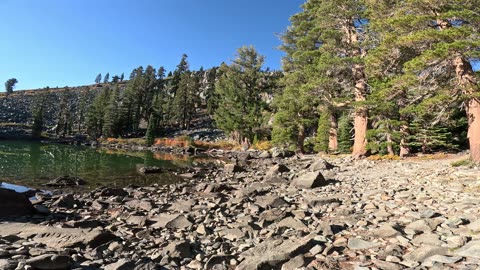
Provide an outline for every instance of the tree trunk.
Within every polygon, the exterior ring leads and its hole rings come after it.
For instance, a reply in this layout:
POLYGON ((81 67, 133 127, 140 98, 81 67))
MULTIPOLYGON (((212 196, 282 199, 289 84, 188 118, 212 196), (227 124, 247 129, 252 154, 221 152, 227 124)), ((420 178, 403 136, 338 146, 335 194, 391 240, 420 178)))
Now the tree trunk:
POLYGON ((468 60, 461 56, 457 56, 453 61, 455 68, 457 79, 460 85, 462 86, 463 94, 470 95, 468 100, 466 104, 466 110, 468 122, 468 136, 470 148, 471 157, 472 161, 476 163, 480 163, 480 102, 478 98, 470 96, 475 93, 474 87, 475 85, 475 76, 471 65, 468 60))
MULTIPOLYGON (((402 124, 400 128, 401 137, 400 144, 400 151, 399 156, 402 158, 406 156, 410 155, 410 149, 408 145, 408 140, 409 132, 408 125, 406 124, 402 124)), ((405 119, 407 118, 402 116, 399 119, 405 123, 409 120, 405 119)))
MULTIPOLYGON (((368 108, 364 105, 360 105, 355 108, 354 129, 354 142, 352 156, 357 158, 366 155, 366 149, 367 139, 366 139, 368 119, 368 108)), ((364 102, 366 99, 366 90, 367 86, 364 71, 364 67, 358 64, 353 66, 353 71, 356 81, 354 93, 356 102, 364 102)))
POLYGON ((305 152, 304 145, 305 137, 305 130, 303 126, 300 126, 299 129, 297 141, 297 150, 300 151, 301 154, 304 154, 305 152))
POLYGON ((386 136, 387 146, 387 150, 389 155, 392 156, 394 155, 393 144, 391 133, 387 133, 386 136))
POLYGON ((338 149, 338 124, 337 119, 333 114, 331 115, 330 116, 330 123, 329 138, 329 142, 328 147, 329 151, 336 152, 338 149))

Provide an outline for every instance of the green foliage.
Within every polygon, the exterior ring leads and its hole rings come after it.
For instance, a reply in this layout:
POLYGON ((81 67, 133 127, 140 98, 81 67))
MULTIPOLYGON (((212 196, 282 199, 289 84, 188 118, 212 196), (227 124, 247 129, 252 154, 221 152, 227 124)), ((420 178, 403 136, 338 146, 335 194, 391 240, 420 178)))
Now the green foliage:
POLYGON ((452 134, 447 127, 438 125, 436 126, 430 126, 426 123, 422 123, 416 121, 410 124, 410 130, 412 130, 412 134, 409 138, 409 144, 411 148, 424 153, 430 153, 434 151, 444 150, 448 151, 451 150, 458 149, 458 145, 454 145, 452 138, 452 134))
POLYGON ((32 133, 32 138, 35 139, 39 139, 41 138, 44 125, 44 104, 45 98, 42 94, 40 97, 38 97, 34 104, 33 112, 32 114, 33 118, 32 133))
POLYGON ((12 93, 14 88, 15 88, 15 84, 19 82, 18 81, 16 78, 10 78, 12 79, 8 79, 5 83, 5 89, 7 94, 8 94, 12 93))
POLYGON ((318 125, 317 132, 315 148, 316 151, 324 152, 328 152, 329 150, 330 125, 330 120, 331 116, 332 115, 327 112, 322 112, 324 113, 321 113, 318 121, 318 125))
POLYGON ((103 135, 107 137, 118 137, 121 133, 120 104, 122 103, 119 86, 117 84, 111 92, 104 114, 103 119, 104 126, 103 124, 103 135))
POLYGON ((352 133, 351 135, 352 127, 352 122, 350 118, 347 113, 345 113, 339 118, 338 123, 338 151, 341 153, 349 153, 351 152, 352 142, 352 133))
POLYGON ((237 141, 239 142, 246 137, 251 141, 254 136, 254 129, 260 127, 263 121, 262 116, 262 112, 265 105, 261 98, 261 93, 267 90, 260 84, 263 76, 262 69, 264 62, 264 57, 258 54, 254 47, 243 47, 237 50, 237 57, 230 66, 223 64, 218 71, 222 74, 215 85, 215 90, 220 100, 219 105, 214 115, 216 125, 237 141))
POLYGON ((146 133, 146 145, 149 146, 153 145, 155 141, 156 135, 156 129, 157 131, 156 122, 157 124, 156 114, 153 113, 150 117, 148 123, 148 125, 146 133))
POLYGON ((88 135, 95 139, 101 137, 103 131, 104 121, 106 109, 110 94, 110 89, 107 87, 102 90, 102 91, 94 100, 88 109, 86 117, 86 126, 88 135))
POLYGON ((104 82, 105 84, 109 83, 109 78, 110 74, 108 72, 104 77, 104 82))
POLYGON ((95 81, 96 84, 100 84, 101 80, 102 80, 102 76, 101 73, 99 73, 96 78, 95 81))

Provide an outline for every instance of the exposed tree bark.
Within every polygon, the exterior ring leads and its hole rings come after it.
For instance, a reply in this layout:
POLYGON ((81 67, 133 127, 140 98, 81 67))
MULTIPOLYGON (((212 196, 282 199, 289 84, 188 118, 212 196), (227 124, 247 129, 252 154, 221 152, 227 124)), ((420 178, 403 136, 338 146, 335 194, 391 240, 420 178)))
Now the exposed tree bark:
POLYGON ((329 140, 328 149, 333 152, 336 152, 338 149, 338 123, 337 119, 334 115, 330 115, 330 121, 329 140))
MULTIPOLYGON (((355 157, 360 157, 366 155, 366 149, 367 139, 366 139, 368 119, 368 111, 367 107, 363 105, 360 105, 355 108, 354 127, 354 142, 352 156, 355 157)), ((354 65, 353 70, 356 82, 354 91, 355 101, 358 102, 364 102, 366 99, 366 92, 367 88, 365 75, 364 72, 364 67, 361 65, 354 65)))
POLYGON ((476 97, 472 96, 475 92, 475 76, 471 65, 468 60, 461 56, 456 56, 453 62, 455 69, 457 80, 461 86, 464 94, 470 96, 466 104, 466 110, 468 122, 468 136, 470 147, 471 158, 473 162, 480 163, 480 100, 476 97))
POLYGON ((408 126, 406 125, 402 125, 400 128, 401 135, 400 146, 400 151, 399 156, 402 157, 408 156, 410 153, 410 149, 407 142, 408 132, 408 126))
POLYGON ((393 144, 391 133, 388 132, 386 135, 387 147, 388 154, 392 156, 394 155, 393 144))
POLYGON ((305 152, 304 143, 306 137, 305 132, 305 128, 303 126, 299 126, 298 136, 297 143, 297 150, 302 154, 306 153, 305 152))

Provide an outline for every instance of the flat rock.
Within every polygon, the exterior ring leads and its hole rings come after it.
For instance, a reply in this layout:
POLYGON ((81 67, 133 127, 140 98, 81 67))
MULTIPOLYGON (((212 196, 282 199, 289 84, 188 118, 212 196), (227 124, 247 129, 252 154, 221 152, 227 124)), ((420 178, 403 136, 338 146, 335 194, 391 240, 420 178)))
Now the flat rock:
POLYGON ((349 249, 355 250, 359 250, 366 249, 375 248, 380 246, 380 243, 376 243, 367 241, 357 238, 350 238, 349 240, 348 238, 348 243, 347 245, 349 249))
POLYGON ((467 228, 473 232, 480 232, 480 219, 477 220, 467 225, 467 228))
POLYGON ((327 160, 321 159, 316 159, 311 165, 310 163, 309 169, 312 171, 317 171, 330 170, 334 168, 335 166, 326 161, 327 160))
POLYGON ((294 179, 291 183, 291 185, 301 188, 314 188, 323 186, 328 184, 328 183, 320 172, 308 172, 302 175, 301 175, 294 179))
POLYGON ((31 258, 26 261, 27 264, 35 268, 35 269, 44 270, 60 270, 70 268, 73 262, 70 256, 63 255, 49 254, 44 254, 46 255, 42 255, 31 258))
POLYGON ((458 256, 454 257, 450 256, 438 255, 434 255, 425 259, 425 262, 436 262, 446 264, 452 264, 462 260, 462 257, 458 256))
POLYGON ((153 205, 152 202, 145 200, 130 200, 125 203, 125 205, 129 206, 129 207, 142 210, 149 211, 153 209, 153 205))
POLYGON ((370 234, 377 237, 386 238, 394 237, 400 235, 402 234, 393 226, 389 224, 385 224, 380 227, 376 229, 374 229, 370 234))
POLYGON ((275 224, 276 226, 280 228, 284 227, 291 228, 297 230, 307 230, 308 228, 302 221, 295 219, 292 217, 288 217, 275 224))
POLYGON ((184 215, 176 214, 160 214, 149 219, 151 220, 155 222, 155 223, 151 225, 151 227, 156 228, 165 228, 184 229, 194 224, 187 219, 184 215))
POLYGON ((13 235, 23 239, 31 238, 36 242, 41 243, 53 248, 66 248, 80 246, 89 246, 93 248, 117 238, 109 232, 93 229, 93 230, 70 228, 61 228, 22 223, 0 223, 0 236, 5 237, 13 235))
POLYGON ((470 258, 473 258, 480 259, 480 240, 475 240, 467 243, 467 244, 463 246, 459 249, 454 252, 454 255, 459 256, 470 258))
POLYGON ((404 256, 404 260, 408 261, 417 262, 423 262, 425 259, 434 255, 447 255, 448 251, 448 249, 443 247, 437 246, 436 246, 425 245, 421 247, 412 251, 404 256))
POLYGON ((257 199, 254 203, 265 209, 274 208, 276 208, 287 205, 287 203, 281 198, 277 196, 271 195, 267 195, 263 196, 257 197, 257 199))
POLYGON ((106 270, 129 270, 133 269, 135 265, 132 261, 125 259, 121 259, 117 261, 117 262, 106 265, 103 269, 106 270))
POLYGON ((246 259, 236 267, 237 270, 249 270, 272 269, 280 269, 282 264, 297 256, 308 252, 315 244, 313 237, 309 236, 299 239, 293 239, 285 240, 281 239, 275 240, 267 240, 252 248, 242 253, 240 255, 246 259))

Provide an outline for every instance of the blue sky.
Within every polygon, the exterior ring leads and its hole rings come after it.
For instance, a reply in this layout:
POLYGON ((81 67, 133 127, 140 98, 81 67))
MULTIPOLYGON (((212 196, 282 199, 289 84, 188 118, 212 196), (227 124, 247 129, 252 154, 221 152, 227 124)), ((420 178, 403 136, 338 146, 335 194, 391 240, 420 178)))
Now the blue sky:
POLYGON ((124 72, 127 78, 134 67, 151 65, 155 67, 165 66, 167 70, 173 70, 180 60, 182 53, 188 54, 191 69, 215 66, 233 59, 237 48, 243 45, 254 45, 260 53, 266 56, 266 67, 279 70, 282 53, 275 48, 281 44, 275 34, 283 32, 289 24, 289 17, 299 11, 304 0, 166 0, 41 0, 0 0, 0 33, 2 37, 0 44, 0 90, 4 91, 3 82, 12 77, 19 79, 16 89, 26 89, 62 86, 73 86, 93 83, 97 74, 110 72, 110 76, 124 72))

